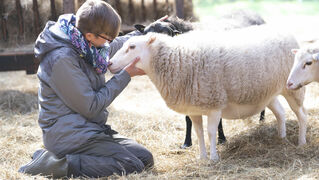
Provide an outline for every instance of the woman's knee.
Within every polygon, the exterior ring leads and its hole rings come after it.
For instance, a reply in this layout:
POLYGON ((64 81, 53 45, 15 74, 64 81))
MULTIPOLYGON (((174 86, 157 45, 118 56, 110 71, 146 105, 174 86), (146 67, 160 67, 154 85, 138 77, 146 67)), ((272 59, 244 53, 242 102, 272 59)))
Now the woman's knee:
POLYGON ((143 154, 143 158, 142 156, 141 160, 143 163, 145 167, 145 169, 146 169, 150 168, 154 166, 154 159, 152 153, 146 149, 144 153, 143 154))

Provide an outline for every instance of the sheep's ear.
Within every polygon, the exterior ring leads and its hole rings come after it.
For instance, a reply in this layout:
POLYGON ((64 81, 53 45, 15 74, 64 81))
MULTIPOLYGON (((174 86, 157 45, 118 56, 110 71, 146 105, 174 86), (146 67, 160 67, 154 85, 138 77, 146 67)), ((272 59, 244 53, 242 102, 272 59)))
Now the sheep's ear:
POLYGON ((139 32, 144 33, 145 26, 140 24, 136 24, 134 25, 135 29, 137 29, 139 32))
POLYGON ((156 39, 156 37, 155 36, 151 36, 148 41, 147 44, 149 45, 153 43, 156 39))
POLYGON ((295 54, 297 53, 299 49, 291 49, 291 51, 294 55, 295 54))
POLYGON ((123 32, 119 32, 118 36, 123 36, 125 34, 123 32))
POLYGON ((168 17, 168 15, 164 15, 166 16, 162 17, 156 21, 165 21, 168 17))
POLYGON ((315 61, 319 61, 319 53, 315 53, 317 54, 313 54, 312 56, 315 61))

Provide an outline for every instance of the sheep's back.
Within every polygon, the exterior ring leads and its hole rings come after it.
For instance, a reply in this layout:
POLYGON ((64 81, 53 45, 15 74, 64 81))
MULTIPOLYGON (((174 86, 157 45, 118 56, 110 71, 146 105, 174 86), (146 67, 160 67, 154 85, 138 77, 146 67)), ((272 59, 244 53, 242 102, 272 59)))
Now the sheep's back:
POLYGON ((291 52, 291 49, 299 47, 297 42, 293 36, 284 32, 277 31, 267 26, 261 28, 257 27, 249 28, 245 30, 231 33, 226 37, 229 39, 233 39, 233 41, 224 41, 220 43, 225 45, 225 55, 221 57, 221 60, 224 64, 223 80, 225 89, 227 89, 228 102, 231 102, 239 104, 256 104, 261 101, 266 100, 275 94, 279 94, 285 87, 285 85, 294 61, 294 56, 291 52))
MULTIPOLYGON (((159 91, 168 106, 176 111, 183 113, 189 109, 193 110, 198 108, 205 112, 213 106, 216 107, 222 106, 224 102, 221 98, 222 94, 216 96, 218 93, 223 92, 223 87, 212 89, 208 87, 220 80, 220 75, 222 72, 221 64, 209 60, 211 57, 210 51, 203 50, 201 46, 193 45, 187 43, 183 40, 171 41, 171 38, 165 37, 158 42, 152 47, 153 60, 151 63, 151 67, 154 74, 149 74, 149 76, 159 91), (213 97, 212 94, 216 94, 213 97)), ((226 92, 222 93, 226 98, 226 92)), ((187 114, 191 114, 189 111, 187 114)))
POLYGON ((189 109, 198 109, 207 110, 224 106, 230 102, 240 104, 255 104, 272 96, 279 93, 285 85, 286 80, 293 63, 293 55, 289 52, 293 48, 298 48, 298 45, 293 36, 277 32, 266 26, 264 27, 256 27, 211 34, 208 32, 194 32, 167 39, 158 41, 154 47, 152 67, 157 75, 151 78, 169 107, 173 108, 180 107, 193 107, 189 109))

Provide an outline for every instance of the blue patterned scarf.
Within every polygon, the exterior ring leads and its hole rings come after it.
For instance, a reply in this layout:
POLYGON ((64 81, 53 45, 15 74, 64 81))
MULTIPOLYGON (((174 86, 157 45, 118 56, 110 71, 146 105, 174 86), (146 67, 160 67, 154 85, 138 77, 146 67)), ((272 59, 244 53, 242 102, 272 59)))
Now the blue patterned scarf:
POLYGON ((60 16, 57 23, 58 23, 61 30, 66 34, 67 34, 70 39, 71 42, 76 48, 80 50, 80 55, 88 64, 92 65, 92 66, 98 74, 102 74, 106 73, 109 62, 109 46, 106 42, 105 47, 97 48, 87 41, 83 35, 75 26, 76 19, 74 14, 66 14, 60 16))

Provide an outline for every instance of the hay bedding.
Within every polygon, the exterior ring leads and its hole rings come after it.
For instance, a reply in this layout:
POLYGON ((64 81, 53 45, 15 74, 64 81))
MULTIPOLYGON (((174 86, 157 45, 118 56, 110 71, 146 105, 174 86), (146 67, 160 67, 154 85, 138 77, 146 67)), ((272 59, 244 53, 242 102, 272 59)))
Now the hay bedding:
MULTIPOLYGON (((145 146, 153 153, 155 160, 155 168, 147 172, 127 176, 122 179, 319 179, 319 83, 310 84, 307 88, 305 105, 308 110, 307 145, 301 148, 297 148, 298 124, 297 119, 286 103, 284 103, 287 121, 287 140, 282 140, 277 137, 276 121, 274 116, 267 108, 265 123, 259 123, 258 116, 245 120, 223 120, 225 133, 228 139, 226 144, 217 146, 221 161, 216 163, 212 163, 208 161, 201 161, 197 159, 198 151, 197 137, 193 131, 193 146, 187 150, 178 149, 185 137, 185 123, 184 116, 176 113, 168 109, 153 85, 146 77, 136 77, 111 105, 108 123, 122 134, 134 139, 145 146)), ((40 176, 32 177, 17 172, 20 166, 30 161, 30 155, 37 149, 42 147, 42 134, 37 122, 38 110, 36 105, 38 81, 35 75, 27 75, 22 71, 17 72, 0 72, 0 179, 48 179, 40 176)), ((205 136, 207 148, 209 144, 207 136, 205 136)), ((110 78, 111 74, 107 74, 106 79, 110 78)), ((111 178, 118 179, 118 175, 111 178)))
POLYGON ((36 109, 38 109, 38 102, 36 94, 32 92, 26 92, 24 93, 19 91, 13 90, 8 90, 6 91, 0 91, 0 110, 4 112, 10 112, 14 113, 23 114, 30 112, 36 109))
MULTIPOLYGON (((179 145, 183 142, 185 125, 183 116, 168 109, 153 85, 146 77, 136 77, 115 101, 109 109, 111 113, 108 122, 121 133, 136 140, 150 149, 155 158, 155 168, 147 172, 127 176, 123 179, 242 179, 291 179, 304 178, 319 179, 319 126, 318 122, 319 112, 317 106, 319 101, 313 102, 314 97, 318 97, 317 89, 319 88, 318 84, 309 85, 306 100, 309 112, 307 139, 308 143, 305 147, 300 148, 296 147, 297 141, 298 123, 292 111, 285 106, 287 113, 287 140, 282 140, 277 137, 276 122, 275 118, 267 109, 265 123, 259 123, 258 117, 253 117, 248 125, 245 120, 224 120, 224 126, 228 141, 225 145, 217 145, 222 161, 215 163, 197 160, 198 148, 196 136, 193 132, 194 146, 186 150, 179 149, 179 145)), ((37 80, 35 75, 27 75, 23 72, 1 72, 0 86, 0 179, 35 179, 17 172, 19 167, 30 160, 30 155, 37 149, 42 147, 41 131, 37 123, 38 109, 34 106, 37 90, 37 80), (26 112, 22 106, 32 106, 26 112), (9 100, 12 106, 6 105, 9 100), (4 85, 10 80, 9 86, 4 85)), ((38 175, 36 179, 47 179, 38 175)), ((206 145, 208 146, 208 140, 206 136, 206 145)), ((111 178, 118 178, 116 175, 111 178)), ((107 74, 107 78, 112 77, 107 74)))

